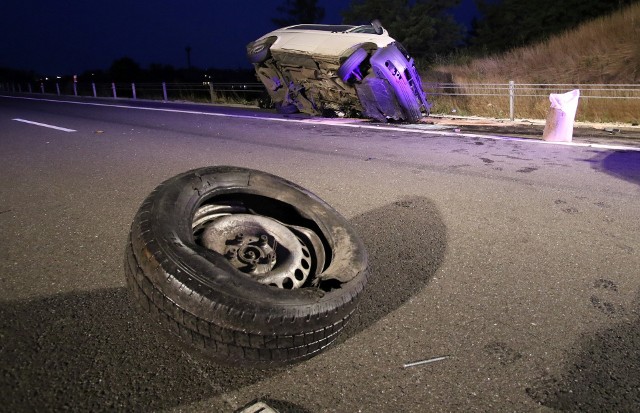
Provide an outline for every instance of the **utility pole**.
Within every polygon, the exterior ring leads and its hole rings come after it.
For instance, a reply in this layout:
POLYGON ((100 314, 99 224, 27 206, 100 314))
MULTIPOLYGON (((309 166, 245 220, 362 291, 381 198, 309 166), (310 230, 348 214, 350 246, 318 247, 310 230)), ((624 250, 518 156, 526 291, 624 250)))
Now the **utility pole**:
POLYGON ((188 45, 185 49, 187 56, 187 68, 190 69, 191 67, 191 47, 189 46, 188 45))

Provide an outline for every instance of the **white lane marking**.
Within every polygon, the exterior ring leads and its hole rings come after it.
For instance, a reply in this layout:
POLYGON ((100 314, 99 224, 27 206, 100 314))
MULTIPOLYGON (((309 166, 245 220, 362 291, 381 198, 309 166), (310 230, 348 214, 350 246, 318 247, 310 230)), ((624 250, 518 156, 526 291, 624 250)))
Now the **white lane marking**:
POLYGON ((41 101, 92 106, 109 107, 128 109, 177 113, 192 114, 221 117, 267 121, 300 123, 307 124, 321 124, 333 126, 401 132, 451 137, 452 136, 470 138, 510 141, 534 144, 553 145, 575 147, 585 147, 612 150, 640 151, 640 147, 574 142, 550 142, 539 139, 531 139, 510 137, 506 136, 437 131, 420 129, 412 129, 393 126, 365 124, 363 122, 347 123, 343 120, 315 119, 300 119, 278 118, 231 114, 213 113, 198 111, 162 108, 134 107, 133 106, 86 102, 80 102, 60 100, 32 98, 0 95, 0 97, 17 99, 41 101))
POLYGON ((569 142, 550 142, 539 139, 525 138, 518 138, 505 136, 465 133, 449 131, 443 131, 408 128, 389 126, 365 125, 354 123, 348 124, 332 120, 314 119, 308 119, 304 120, 300 120, 301 123, 317 123, 327 125, 370 129, 381 130, 398 131, 450 137, 454 136, 459 137, 497 140, 519 142, 535 144, 539 144, 580 147, 587 147, 611 150, 621 150, 640 151, 640 147, 591 143, 569 142))
POLYGON ((66 128, 52 125, 43 123, 36 122, 18 118, 11 119, 20 122, 34 125, 49 128, 66 132, 76 132, 76 130, 66 128))

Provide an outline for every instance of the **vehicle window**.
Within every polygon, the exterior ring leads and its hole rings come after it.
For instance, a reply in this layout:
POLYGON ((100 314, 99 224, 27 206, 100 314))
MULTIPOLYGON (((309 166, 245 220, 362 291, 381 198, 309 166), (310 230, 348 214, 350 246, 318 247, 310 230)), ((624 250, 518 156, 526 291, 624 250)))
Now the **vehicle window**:
POLYGON ((360 33, 373 34, 377 34, 373 26, 369 25, 362 25, 364 26, 359 26, 350 31, 350 33, 360 33))
POLYGON ((320 25, 304 24, 300 24, 302 25, 297 25, 286 28, 286 30, 314 30, 319 31, 340 32, 344 32, 348 31, 354 27, 350 25, 320 25))

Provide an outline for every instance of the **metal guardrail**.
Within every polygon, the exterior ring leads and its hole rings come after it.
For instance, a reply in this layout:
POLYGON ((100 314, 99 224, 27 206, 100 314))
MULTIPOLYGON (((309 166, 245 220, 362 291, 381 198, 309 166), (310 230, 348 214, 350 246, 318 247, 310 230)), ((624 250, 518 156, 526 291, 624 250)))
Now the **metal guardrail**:
POLYGON ((520 84, 510 81, 509 83, 499 84, 481 84, 471 83, 467 84, 447 83, 426 83, 422 85, 429 96, 477 96, 504 97, 509 99, 509 111, 511 120, 515 119, 515 101, 517 97, 538 98, 546 98, 552 93, 564 93, 576 89, 580 89, 580 99, 640 99, 640 85, 636 84, 520 84))
POLYGON ((577 89, 581 90, 581 97, 588 98, 619 99, 640 99, 640 85, 636 84, 519 84, 515 83, 497 84, 474 84, 438 83, 424 83, 425 91, 430 91, 432 95, 461 96, 507 96, 512 95, 522 97, 534 97, 547 96, 551 93, 563 93, 570 90, 577 89))
MULTIPOLYGON (((575 89, 580 89, 582 97, 587 98, 610 99, 640 99, 640 84, 521 84, 513 82, 501 84, 459 83, 438 83, 424 82, 422 87, 432 96, 500 96, 533 97, 546 96, 551 93, 561 93, 575 89)), ((195 83, 186 83, 146 82, 144 83, 74 83, 77 95, 90 95, 94 93, 78 93, 82 89, 95 88, 96 92, 101 89, 129 91, 134 88, 138 91, 186 91, 207 91, 241 93, 263 93, 265 89, 262 83, 213 83, 209 82, 195 83)), ((7 92, 32 93, 43 93, 70 94, 62 92, 68 89, 70 82, 65 83, 53 82, 23 83, 6 82, 0 84, 0 90, 7 92)))
MULTIPOLYGON (((188 100, 216 102, 234 100, 250 102, 256 100, 266 92, 262 83, 214 83, 210 82, 192 83, 99 83, 90 83, 49 81, 34 83, 0 83, 0 90, 15 93, 32 93, 66 95, 121 98, 168 100, 188 100)), ((424 82, 423 86, 428 95, 433 97, 444 96, 456 97, 475 96, 502 97, 508 98, 510 118, 514 119, 516 97, 537 98, 547 97, 552 93, 562 93, 575 89, 580 89, 581 99, 640 99, 640 84, 522 84, 512 81, 503 84, 460 83, 438 83, 424 82)))
POLYGON ((124 98, 138 99, 173 100, 187 100, 192 97, 196 97, 196 100, 209 100, 213 102, 226 99, 232 96, 247 96, 254 99, 265 92, 264 86, 260 83, 214 83, 210 82, 192 83, 172 83, 162 82, 128 83, 116 82, 108 83, 58 82, 46 81, 48 82, 24 83, 0 83, 0 91, 18 93, 53 94, 60 96, 78 96, 124 98))

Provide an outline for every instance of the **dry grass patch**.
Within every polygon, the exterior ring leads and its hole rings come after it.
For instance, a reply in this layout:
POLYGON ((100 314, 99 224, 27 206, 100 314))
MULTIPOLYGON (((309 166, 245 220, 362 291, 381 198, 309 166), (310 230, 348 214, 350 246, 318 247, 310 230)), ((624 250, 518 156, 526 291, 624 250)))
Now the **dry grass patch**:
MULTIPOLYGON (((566 88, 557 92, 566 92, 578 84, 639 84, 640 78, 640 3, 635 3, 625 9, 608 16, 586 23, 575 29, 532 46, 515 49, 503 55, 476 59, 460 65, 441 65, 426 73, 423 77, 427 83, 447 79, 455 85, 505 83, 512 79, 519 84, 567 84, 566 88)), ((581 98, 577 116, 581 120, 605 121, 638 122, 640 114, 640 89, 628 92, 616 92, 617 97, 627 97, 627 99, 609 99, 581 98)), ((459 97, 433 96, 435 112, 455 109, 460 112, 474 115, 504 117, 509 115, 508 96, 463 96, 459 97)), ((518 97, 516 103, 516 117, 545 118, 549 105, 547 95, 538 97, 518 97)), ((469 85, 459 92, 473 93, 474 86, 469 85)))

